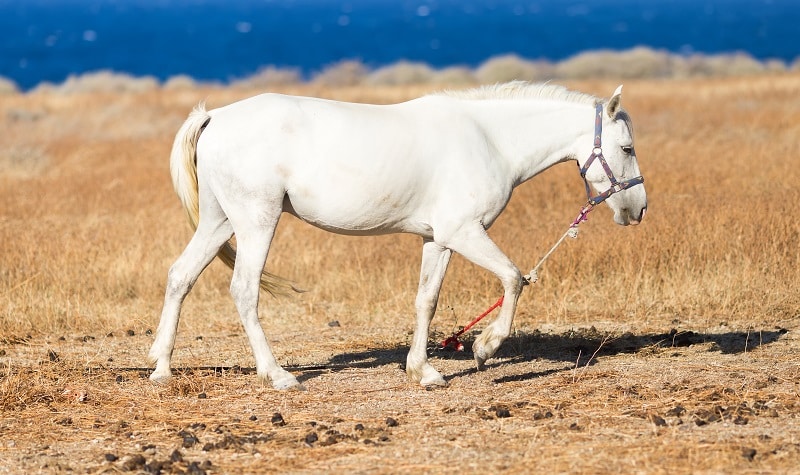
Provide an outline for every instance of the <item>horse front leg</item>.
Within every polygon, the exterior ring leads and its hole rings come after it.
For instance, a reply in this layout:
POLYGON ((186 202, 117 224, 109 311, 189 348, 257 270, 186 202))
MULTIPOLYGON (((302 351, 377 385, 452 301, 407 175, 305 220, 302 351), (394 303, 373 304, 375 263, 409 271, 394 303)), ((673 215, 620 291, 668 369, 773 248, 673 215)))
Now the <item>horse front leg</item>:
POLYGON ((420 279, 417 296, 415 301, 416 317, 416 325, 406 364, 406 371, 409 377, 423 386, 446 386, 447 384, 441 374, 428 363, 427 350, 427 344, 430 324, 437 307, 440 289, 447 269, 451 254, 450 250, 440 246, 431 240, 425 238, 423 245, 420 279))
POLYGON ((482 226, 476 224, 461 228, 448 239, 448 246, 475 264, 495 274, 500 280, 504 290, 504 300, 497 319, 485 328, 473 344, 473 353, 478 370, 484 370, 485 362, 493 355, 510 333, 518 299, 523 286, 523 279, 519 270, 513 263, 497 246, 490 238, 482 226))

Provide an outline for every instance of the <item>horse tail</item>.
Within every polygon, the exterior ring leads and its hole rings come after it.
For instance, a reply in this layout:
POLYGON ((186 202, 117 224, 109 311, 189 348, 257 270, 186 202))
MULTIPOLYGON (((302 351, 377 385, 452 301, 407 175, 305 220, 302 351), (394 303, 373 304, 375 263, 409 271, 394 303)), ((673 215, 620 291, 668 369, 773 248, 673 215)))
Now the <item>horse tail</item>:
POLYGON ((197 143, 201 134, 212 118, 206 110, 204 103, 200 103, 193 110, 176 135, 170 157, 170 171, 174 189, 180 200, 193 230, 197 228, 199 220, 199 197, 196 162, 196 155, 197 143))
MULTIPOLYGON (((199 189, 198 185, 196 157, 198 141, 203 131, 211 120, 211 116, 205 108, 205 104, 201 102, 193 110, 176 135, 170 157, 170 170, 174 189, 180 200, 193 230, 197 229, 199 218, 199 189)), ((260 281, 260 287, 274 296, 290 294, 291 291, 302 292, 291 281, 262 270, 260 281)), ((233 270, 236 258, 236 250, 229 240, 219 250, 217 257, 233 270)))

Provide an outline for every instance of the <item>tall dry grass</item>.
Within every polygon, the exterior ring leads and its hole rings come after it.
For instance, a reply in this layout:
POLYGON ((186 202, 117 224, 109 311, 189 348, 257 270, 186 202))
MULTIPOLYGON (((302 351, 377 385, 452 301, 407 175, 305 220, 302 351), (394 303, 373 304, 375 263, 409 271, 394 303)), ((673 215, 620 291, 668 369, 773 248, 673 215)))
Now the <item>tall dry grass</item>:
MULTIPOLYGON (((800 316, 800 228, 795 207, 800 198, 797 151, 800 146, 800 75, 790 74, 743 78, 627 81, 623 101, 635 121, 638 157, 646 180, 650 206, 646 221, 636 229, 614 226, 608 209, 598 209, 582 228, 580 238, 561 247, 540 272, 540 282, 524 290, 516 325, 533 329, 542 323, 583 324, 603 320, 622 324, 664 326, 677 320, 698 328, 726 322, 731 325, 781 325, 800 316)), ((168 155, 172 137, 192 106, 203 99, 213 108, 262 91, 255 89, 187 86, 178 88, 65 94, 50 90, 4 96, 0 106, 0 125, 4 131, 0 157, 0 339, 39 333, 104 333, 129 328, 139 331, 156 326, 166 272, 191 235, 168 178, 168 155)), ((274 272, 294 280, 310 292, 287 299, 262 298, 262 320, 269 331, 317 326, 334 319, 348 325, 411 328, 420 241, 409 235, 355 238, 330 235, 288 217, 282 221, 267 265, 274 272)), ((564 230, 582 203, 582 186, 574 165, 564 164, 522 186, 490 234, 526 272, 564 230)), ((499 296, 499 285, 492 276, 457 257, 453 262, 442 295, 435 328, 445 332, 484 309, 499 296)), ((230 272, 216 262, 206 271, 187 300, 182 325, 198 331, 238 331, 239 323, 227 291, 230 272)), ((385 104, 427 93, 426 86, 328 87, 318 84, 277 87, 284 92, 385 104)), ((617 83, 605 81, 568 82, 573 88, 608 96, 617 83)))

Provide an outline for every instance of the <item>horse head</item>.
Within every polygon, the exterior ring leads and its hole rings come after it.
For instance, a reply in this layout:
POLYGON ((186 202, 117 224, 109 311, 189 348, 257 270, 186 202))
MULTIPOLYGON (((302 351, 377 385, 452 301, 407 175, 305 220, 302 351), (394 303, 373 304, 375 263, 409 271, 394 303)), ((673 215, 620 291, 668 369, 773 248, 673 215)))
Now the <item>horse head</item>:
POLYGON ((639 224, 644 217, 647 207, 647 197, 636 156, 632 123, 630 116, 621 106, 622 86, 619 86, 607 102, 596 104, 595 131, 593 138, 593 147, 591 155, 587 159, 578 161, 586 186, 587 194, 592 205, 605 201, 614 212, 614 221, 620 225, 639 224), (592 197, 589 185, 600 194, 592 197))

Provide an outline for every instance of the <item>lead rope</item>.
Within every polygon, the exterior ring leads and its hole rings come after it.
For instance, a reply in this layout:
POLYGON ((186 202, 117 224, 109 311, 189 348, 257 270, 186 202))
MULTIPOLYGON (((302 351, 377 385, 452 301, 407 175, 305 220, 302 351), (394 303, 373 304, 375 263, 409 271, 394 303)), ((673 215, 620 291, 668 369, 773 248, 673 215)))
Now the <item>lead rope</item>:
MULTIPOLYGON (((578 237, 578 226, 583 222, 587 220, 587 214, 593 210, 595 205, 590 200, 586 205, 582 207, 580 212, 567 229, 550 249, 538 262, 528 275, 523 276, 523 285, 528 285, 538 281, 538 271, 544 263, 567 237, 575 239, 578 237)), ((501 296, 494 304, 468 324, 444 340, 440 343, 442 350, 451 347, 457 351, 464 351, 464 344, 458 338, 471 328, 495 309, 501 306, 505 297, 501 296)))
POLYGON ((528 275, 523 276, 526 282, 526 285, 538 281, 538 270, 563 241, 568 237, 575 239, 578 237, 578 226, 583 222, 587 220, 588 213, 594 209, 594 205, 589 201, 581 210, 577 217, 575 218, 566 231, 532 269, 528 275))

